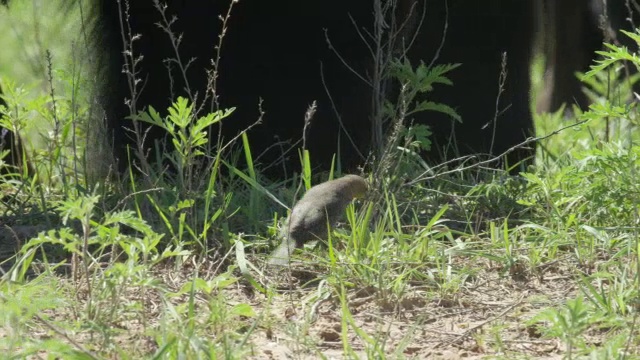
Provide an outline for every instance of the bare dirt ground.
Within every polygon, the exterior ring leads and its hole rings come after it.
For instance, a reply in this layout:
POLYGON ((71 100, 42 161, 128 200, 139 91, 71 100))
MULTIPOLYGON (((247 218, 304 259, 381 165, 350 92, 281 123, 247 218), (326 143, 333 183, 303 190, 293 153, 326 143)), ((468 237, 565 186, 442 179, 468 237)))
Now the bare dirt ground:
MULTIPOLYGON (((386 296, 373 288, 360 289, 354 288, 347 292, 347 305, 357 328, 384 344, 384 352, 388 355, 403 355, 408 358, 453 359, 472 359, 490 356, 515 356, 552 359, 561 357, 564 352, 563 345, 554 340, 544 340, 535 326, 528 326, 524 323, 543 308, 559 303, 575 295, 577 290, 571 279, 556 272, 549 272, 540 278, 515 280, 500 276, 487 265, 487 271, 478 275, 474 281, 464 284, 456 294, 442 297, 432 289, 418 285, 405 290, 403 297, 386 296)), ((304 346, 300 346, 285 332, 281 331, 288 324, 299 322, 313 310, 316 319, 307 330, 310 338, 314 340, 315 351, 329 358, 342 358, 344 353, 341 337, 343 323, 340 299, 336 296, 329 296, 315 307, 303 305, 303 299, 311 297, 318 291, 314 288, 281 294, 271 312, 278 325, 254 336, 253 342, 258 350, 255 354, 256 358, 317 358, 315 353, 305 353, 304 346)), ((366 342, 349 326, 347 337, 356 354, 366 359, 366 342)))
MULTIPOLYGON (((311 272, 298 266, 291 269, 294 285, 291 290, 278 290, 270 297, 258 292, 242 279, 219 293, 229 307, 239 304, 250 304, 257 317, 241 320, 246 322, 245 329, 252 329, 247 344, 246 358, 263 359, 317 359, 320 354, 328 359, 354 358, 369 358, 376 343, 380 352, 390 358, 445 359, 516 358, 561 359, 565 353, 564 345, 560 341, 544 339, 537 327, 525 322, 544 308, 562 303, 576 295, 578 289, 571 278, 562 274, 570 273, 561 267, 550 268, 542 277, 518 276, 518 280, 502 275, 487 262, 486 270, 461 287, 454 295, 441 296, 432 288, 417 284, 406 289, 401 297, 384 293, 372 287, 366 288, 351 287, 346 292, 345 302, 348 312, 343 311, 338 292, 323 281, 313 281, 311 272), (353 355, 346 356, 343 339, 349 344, 353 355), (352 319, 343 319, 345 313, 351 314, 352 319), (311 286, 299 286, 311 280, 311 286)), ((119 336, 121 345, 151 354, 159 347, 153 340, 143 337, 140 323, 130 322, 116 325, 127 330, 119 336)), ((170 288, 179 289, 193 276, 193 269, 187 266, 182 274, 168 268, 155 274, 170 288)), ((149 293, 145 299, 147 326, 160 323, 162 300, 149 293)), ((281 273, 267 279, 272 289, 282 288, 287 275, 281 273)), ((196 296, 200 309, 205 309, 210 296, 196 296)), ((122 301, 135 301, 140 292, 132 291, 122 301)), ((186 300, 185 296, 173 300, 177 304, 186 300)))
MULTIPOLYGON (((359 287, 342 279, 343 295, 341 302, 340 285, 329 285, 330 274, 320 274, 311 266, 295 263, 291 268, 278 271, 267 271, 261 281, 270 294, 261 293, 236 271, 230 273, 238 278, 232 285, 207 293, 198 293, 194 298, 203 322, 215 313, 211 308, 212 298, 230 308, 238 304, 249 304, 256 315, 252 317, 239 317, 231 323, 213 326, 210 337, 214 339, 222 332, 238 329, 248 335, 242 357, 258 359, 316 359, 320 354, 328 359, 360 357, 369 358, 377 352, 391 358, 442 359, 517 358, 560 359, 566 353, 565 345, 557 340, 544 338, 539 328, 525 322, 545 308, 561 304, 580 293, 577 282, 570 274, 575 274, 575 265, 568 260, 551 264, 538 274, 509 273, 489 261, 479 263, 466 265, 482 270, 453 291, 445 291, 426 284, 410 284, 399 293, 372 287, 359 287), (350 348, 347 353, 345 342, 350 348)), ((141 293, 137 286, 118 292, 117 304, 141 304, 143 308, 129 312, 121 308, 108 325, 118 329, 115 341, 121 349, 130 349, 136 354, 149 356, 159 349, 158 343, 146 332, 166 322, 167 300, 177 307, 189 301, 187 293, 171 296, 149 289, 141 293)), ((156 267, 152 275, 166 291, 175 293, 192 281, 196 268, 200 279, 211 280, 220 274, 220 262, 196 265, 186 264, 177 272, 174 264, 156 267)), ((77 303, 58 307, 43 314, 48 322, 62 324, 79 316, 89 296, 85 288, 67 277, 59 277, 59 281, 66 289, 77 289, 70 299, 78 299, 77 303)), ((96 338, 89 330, 71 333, 61 330, 56 336, 69 337, 69 341, 90 349, 97 349, 96 338)), ((30 335, 38 340, 52 336, 52 331, 44 322, 30 330, 30 335)), ((114 299, 94 300, 92 306, 104 312, 108 311, 114 299)), ((589 333, 591 344, 598 345, 600 333, 589 333)), ((2 329, 1 337, 5 337, 7 329, 2 329)), ((104 355, 105 348, 97 351, 104 355)), ((265 259, 255 259, 256 264, 265 259)))

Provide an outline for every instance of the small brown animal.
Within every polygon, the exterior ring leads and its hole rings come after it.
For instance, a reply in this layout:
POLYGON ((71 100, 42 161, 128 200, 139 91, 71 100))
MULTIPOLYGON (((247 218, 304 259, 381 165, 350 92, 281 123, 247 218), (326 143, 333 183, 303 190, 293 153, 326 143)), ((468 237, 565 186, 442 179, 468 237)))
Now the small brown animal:
POLYGON ((325 182, 310 188, 294 207, 289 218, 287 236, 272 254, 268 264, 275 265, 286 265, 290 255, 296 247, 300 248, 308 241, 328 238, 328 226, 333 227, 344 214, 346 207, 353 199, 362 197, 366 194, 368 187, 366 182, 362 177, 355 175, 347 175, 341 178, 325 182))

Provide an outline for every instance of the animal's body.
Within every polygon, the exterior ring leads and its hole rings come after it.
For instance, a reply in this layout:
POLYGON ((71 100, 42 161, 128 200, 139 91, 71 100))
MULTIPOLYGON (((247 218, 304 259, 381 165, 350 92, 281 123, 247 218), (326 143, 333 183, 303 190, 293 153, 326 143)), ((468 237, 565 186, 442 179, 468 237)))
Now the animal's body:
POLYGON ((341 178, 325 182, 310 188, 304 196, 297 202, 292 211, 289 218, 287 236, 280 245, 272 254, 269 263, 273 265, 283 265, 287 263, 291 252, 296 248, 302 247, 306 242, 319 239, 323 240, 328 237, 328 231, 344 214, 346 207, 353 199, 364 196, 367 190, 367 183, 362 177, 355 175, 347 175, 341 178))

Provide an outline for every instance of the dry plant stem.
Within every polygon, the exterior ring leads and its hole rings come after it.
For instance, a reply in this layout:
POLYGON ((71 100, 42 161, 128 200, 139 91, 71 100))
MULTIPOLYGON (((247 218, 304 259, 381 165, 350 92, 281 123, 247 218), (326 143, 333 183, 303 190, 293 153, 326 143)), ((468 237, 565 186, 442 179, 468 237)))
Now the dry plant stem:
MULTIPOLYGON (((394 58, 404 58, 416 39, 423 24, 426 13, 425 5, 419 21, 415 21, 418 15, 416 11, 417 1, 412 1, 409 10, 400 14, 406 16, 399 26, 397 22, 398 0, 393 0, 390 7, 383 7, 379 0, 374 2, 374 12, 377 19, 374 34, 376 53, 373 59, 374 63, 373 82, 374 90, 372 102, 372 122, 371 141, 372 147, 376 152, 376 156, 380 157, 385 148, 384 134, 385 130, 385 123, 390 120, 384 117, 384 104, 388 96, 387 91, 390 87, 393 80, 388 76, 389 66, 394 58), (391 16, 391 26, 388 31, 384 25, 384 19, 389 12, 391 16), (383 39, 387 35, 386 48, 383 39), (406 37, 411 37, 409 42, 404 41, 406 37), (399 51, 400 55, 394 55, 399 51)), ((401 120, 405 118, 407 109, 403 110, 404 115, 400 116, 401 120)), ((402 3, 406 4, 407 0, 402 3)))
MULTIPOLYGON (((382 117, 383 105, 387 95, 383 90, 389 86, 385 83, 391 80, 384 75, 388 70, 388 66, 399 46, 401 51, 401 58, 405 56, 415 41, 424 22, 426 14, 426 6, 423 6, 419 21, 414 18, 419 15, 416 10, 417 2, 412 2, 408 15, 401 25, 397 26, 396 21, 397 1, 393 1, 392 10, 392 28, 388 32, 380 21, 376 22, 375 34, 376 46, 376 54, 374 61, 376 68, 374 83, 378 90, 374 95, 374 120, 378 122, 372 126, 372 142, 374 149, 383 148, 384 152, 379 156, 390 160, 390 153, 394 149, 408 111, 407 86, 403 84, 399 97, 400 108, 391 138, 384 147, 384 121, 382 117), (383 46, 381 40, 386 30, 388 34, 386 57, 382 50, 383 46), (404 39, 410 36, 411 40, 406 44, 404 39), (400 38, 400 45, 396 44, 400 38)), ((429 66, 431 67, 438 58, 445 41, 448 27, 448 6, 445 0, 445 22, 441 42, 429 66)), ((377 19, 384 19, 389 9, 385 9, 377 0, 375 5, 375 14, 377 19)))
POLYGON ((448 23, 449 11, 448 4, 448 0, 444 0, 445 6, 445 18, 443 27, 443 31, 441 41, 437 50, 435 54, 428 67, 431 68, 435 63, 439 57, 445 42, 449 24, 448 23))
MULTIPOLYGON (((129 0, 124 0, 125 5, 123 10, 122 4, 122 0, 116 0, 119 8, 119 19, 121 31, 121 37, 124 47, 123 56, 124 62, 122 71, 126 74, 127 81, 131 97, 127 102, 130 115, 136 115, 138 111, 137 108, 137 101, 144 88, 144 83, 138 91, 138 82, 142 81, 137 78, 138 74, 137 67, 142 60, 141 56, 136 57, 133 48, 133 44, 139 37, 139 35, 133 35, 129 24, 129 0)), ((146 134, 142 134, 140 126, 136 120, 132 120, 133 126, 133 131, 137 146, 135 154, 140 162, 140 169, 142 173, 151 174, 151 167, 147 161, 145 151, 143 146, 146 134)), ((149 176, 144 178, 150 181, 149 176)), ((125 159, 119 159, 121 162, 125 159)))
MULTIPOLYGON (((54 121, 53 134, 53 143, 48 145, 51 154, 55 153, 52 149, 60 149, 64 147, 60 139, 61 135, 61 123, 57 115, 57 103, 55 95, 55 89, 53 84, 52 65, 52 59, 51 54, 48 49, 46 52, 47 68, 48 81, 50 88, 50 94, 52 105, 52 117, 54 121)), ((86 238, 83 238, 82 255, 83 253, 83 265, 89 293, 89 307, 90 309, 91 290, 88 267, 88 243, 86 238)), ((52 171, 56 164, 59 165, 60 177, 62 181, 63 188, 67 189, 66 176, 64 176, 64 170, 63 157, 59 155, 57 163, 55 164, 50 163, 50 167, 52 171)), ((72 272, 74 281, 79 281, 79 274, 78 267, 79 261, 77 253, 75 251, 72 256, 72 272)), ((56 159, 50 157, 50 162, 56 160, 56 159)))
MULTIPOLYGON (((61 336, 71 344, 77 349, 92 359, 100 359, 89 350, 85 348, 71 337, 63 330, 54 325, 37 314, 32 315, 40 322, 45 326, 55 333, 61 336)), ((0 294, 0 300, 7 302, 8 300, 4 295, 0 294)))
MULTIPOLYGON (((314 115, 317 109, 316 101, 313 101, 305 113, 304 124, 303 128, 302 141, 302 148, 304 152, 306 149, 306 140, 307 130, 310 125, 314 115)), ((290 208, 293 209, 295 204, 295 199, 297 199, 302 187, 303 181, 299 182, 293 197, 294 201, 290 208)), ((286 242, 290 242, 289 235, 291 232, 291 221, 288 221, 287 226, 287 231, 286 233, 287 239, 283 240, 286 242)), ((287 258, 288 268, 290 268, 291 257, 291 253, 292 249, 289 245, 287 248, 287 258)))
MULTIPOLYGON (((407 94, 407 87, 405 83, 401 89, 399 99, 400 106, 398 110, 397 118, 394 121, 394 126, 392 132, 388 137, 383 151, 380 158, 376 164, 373 164, 374 169, 373 184, 372 188, 377 189, 382 189, 382 184, 381 183, 382 179, 387 178, 390 174, 394 173, 393 169, 399 165, 400 161, 396 161, 396 149, 401 133, 405 127, 404 126, 405 117, 408 110, 407 94)), ((374 196, 381 196, 383 195, 376 192, 374 196)), ((373 201, 377 201, 377 199, 370 199, 373 201)))
POLYGON ((302 141, 302 147, 305 151, 306 149, 306 138, 308 129, 311 124, 311 122, 317 110, 317 104, 315 100, 314 100, 305 113, 304 124, 303 128, 302 141))
POLYGON ((269 168, 276 166, 281 163, 283 170, 283 174, 287 174, 286 160, 286 156, 296 148, 303 141, 300 139, 296 140, 292 145, 289 141, 281 141, 277 135, 274 138, 275 142, 263 150, 260 154, 256 156, 256 162, 258 162, 273 148, 278 148, 280 152, 279 159, 270 163, 265 165, 262 169, 263 173, 266 173, 269 168), (288 146, 285 149, 285 143, 288 146))
MULTIPOLYGON (((412 2, 406 18, 399 27, 396 22, 397 0, 388 1, 376 0, 373 5, 374 19, 373 34, 361 31, 354 19, 350 18, 354 29, 363 43, 369 50, 373 63, 373 72, 372 79, 367 79, 349 64, 333 46, 325 29, 325 36, 326 42, 343 65, 360 80, 372 89, 371 110, 371 126, 370 145, 377 157, 381 157, 384 150, 384 127, 385 121, 383 113, 384 102, 387 97, 386 91, 389 79, 386 74, 397 47, 398 37, 401 41, 401 54, 404 56, 416 38, 425 16, 426 9, 425 7, 419 22, 414 19, 417 15, 415 9, 417 2, 412 2), (405 44, 403 34, 413 32, 409 45, 405 44), (391 13, 391 30, 387 24, 385 19, 391 13)), ((362 160, 366 159, 347 131, 337 110, 322 76, 323 85, 332 105, 341 127, 362 160)))
MULTIPOLYGON (((72 149, 71 149, 73 156, 72 161, 75 181, 77 185, 79 183, 80 173, 78 167, 78 161, 80 157, 77 151, 78 145, 76 141, 77 137, 77 127, 78 125, 77 120, 78 116, 77 111, 78 110, 77 97, 75 96, 75 92, 73 92, 71 98, 72 117, 71 122, 72 126, 71 130, 72 130, 71 138, 72 144, 72 149)), ((72 71, 72 88, 75 89, 80 85, 76 83, 75 68, 76 60, 75 58, 73 62, 74 68, 72 71)), ((75 43, 71 48, 75 50, 75 43)), ((74 55, 77 52, 73 51, 74 55)), ((86 166, 85 169, 86 172, 86 166)))
POLYGON ((83 262, 88 295, 87 298, 87 309, 89 314, 93 313, 92 312, 92 292, 91 279, 89 271, 89 258, 90 256, 88 246, 89 248, 90 223, 90 216, 91 215, 87 214, 82 224, 83 228, 83 245, 82 249, 83 255, 83 262))
MULTIPOLYGON (((215 47, 214 51, 215 59, 211 60, 212 69, 208 71, 208 79, 207 92, 211 91, 211 103, 210 112, 220 110, 220 106, 217 93, 217 82, 219 74, 219 71, 223 41, 228 28, 228 22, 231 16, 234 5, 241 0, 232 0, 224 17, 220 16, 219 19, 222 23, 222 30, 218 37, 218 43, 215 47)), ((218 129, 216 145, 216 149, 221 149, 223 140, 222 138, 223 122, 218 122, 218 129)), ((208 148, 206 153, 212 153, 214 149, 208 148)), ((261 112, 258 122, 260 122, 264 114, 261 112)))
MULTIPOLYGON (((615 32, 611 27, 609 21, 609 16, 607 10, 607 0, 602 0, 602 7, 604 10, 600 20, 600 29, 602 32, 602 38, 605 42, 614 43, 620 46, 620 44, 617 40, 615 32)), ((611 74, 607 72, 607 92, 605 96, 607 99, 611 99, 611 74)), ((604 120, 605 126, 605 141, 609 142, 609 116, 605 116, 604 120)), ((598 147, 600 145, 595 145, 598 147)))
MULTIPOLYGON (((531 137, 519 144, 513 146, 502 153, 486 160, 475 163, 471 165, 440 173, 430 176, 425 175, 429 172, 424 172, 415 179, 405 184, 405 185, 410 186, 422 181, 434 179, 444 175, 461 172, 471 169, 486 165, 499 160, 504 156, 520 148, 529 144, 549 138, 571 128, 577 127, 589 121, 591 121, 587 119, 561 128, 543 136, 537 137, 531 137)), ((452 161, 456 161, 460 159, 470 159, 476 157, 473 155, 470 155, 451 160, 452 161)))
MULTIPOLYGON (((281 163, 283 168, 283 174, 287 174, 286 161, 286 156, 296 148, 298 144, 302 143, 302 136, 292 144, 288 141, 280 141, 278 136, 275 134, 275 141, 271 145, 266 148, 259 154, 255 158, 256 163, 260 161, 272 148, 279 148, 280 152, 279 159, 270 163, 261 169, 263 173, 264 173, 273 166, 275 166, 279 163, 281 163), (284 148, 283 144, 290 144, 286 150, 285 148, 284 148)), ((260 118, 262 118, 265 114, 263 110, 262 105, 263 100, 260 98, 259 107, 260 118)), ((303 129, 303 132, 307 131, 303 129)), ((315 108, 314 111, 315 114, 315 108)))
MULTIPOLYGON (((162 22, 157 25, 168 35, 174 54, 175 58, 168 58, 164 60, 167 69, 170 82, 171 99, 175 98, 173 92, 174 84, 171 64, 176 64, 180 71, 180 73, 185 85, 184 89, 187 93, 189 100, 196 108, 192 116, 195 118, 201 113, 206 103, 208 94, 205 92, 205 97, 199 106, 198 103, 197 92, 193 93, 187 75, 187 71, 195 59, 190 59, 185 65, 181 57, 179 48, 183 38, 181 34, 176 37, 171 27, 178 18, 173 17, 169 20, 166 13, 167 8, 167 4, 160 4, 159 0, 154 0, 154 6, 161 16, 162 22)), ((190 193, 194 184, 193 178, 194 166, 188 166, 186 169, 186 174, 182 174, 186 188, 186 193, 190 193)), ((191 148, 186 155, 188 159, 191 155, 191 148)))
MULTIPOLYGON (((250 130, 257 125, 261 124, 262 122, 262 114, 261 114, 259 119, 257 120, 253 123, 240 132, 230 140, 223 145, 217 152, 222 153, 232 144, 239 138, 250 130)), ((213 165, 213 161, 208 165, 206 173, 210 172, 213 165)))
MULTIPOLYGON (((407 14, 405 19, 400 26, 394 26, 397 28, 392 34, 390 31, 390 36, 389 43, 396 43, 392 40, 399 36, 402 42, 401 47, 401 54, 396 57, 404 58, 416 40, 424 22, 426 14, 426 6, 422 6, 422 12, 420 15, 420 19, 417 23, 415 18, 418 14, 415 7, 419 4, 419 1, 413 1, 407 14), (406 34, 404 33, 409 33, 411 39, 408 43, 405 42, 406 34)), ((437 57, 444 43, 444 35, 441 43, 440 44, 436 55, 437 57)), ((445 5, 445 16, 448 17, 448 9, 445 5)), ((395 45, 393 45, 394 53, 397 49, 395 45)), ((446 29, 446 21, 445 17, 445 29, 446 29)))
POLYGON ((363 161, 366 157, 364 156, 355 142, 347 130, 343 122, 339 112, 335 106, 335 103, 327 86, 325 82, 324 71, 323 73, 323 68, 321 65, 321 79, 324 90, 328 97, 332 107, 333 112, 337 119, 341 129, 347 137, 351 144, 353 149, 354 149, 363 161))
MULTIPOLYGON (((358 78, 370 87, 372 87, 371 83, 351 66, 341 55, 333 46, 333 45, 330 40, 328 34, 328 32, 325 28, 324 32, 325 36, 325 39, 329 47, 338 58, 343 65, 358 78)), ((359 33, 357 26, 355 30, 359 33)), ((354 26, 356 26, 355 23, 354 22, 354 26)))
POLYGON ((433 348, 439 348, 457 343, 465 338, 478 329, 491 322, 503 317, 517 306, 521 304, 524 298, 523 294, 519 299, 510 305, 499 314, 491 318, 485 320, 475 326, 468 329, 461 334, 457 336, 453 339, 449 341, 439 343, 433 348))
MULTIPOLYGON (((321 68, 321 77, 324 89, 331 103, 333 111, 339 122, 341 128, 347 137, 351 144, 362 160, 366 159, 353 139, 347 130, 338 111, 335 106, 335 103, 326 84, 322 66, 321 68)), ((346 60, 334 47, 329 38, 328 32, 325 28, 324 32, 326 41, 329 47, 338 58, 343 65, 360 80, 373 90, 375 89, 375 83, 367 79, 349 64, 346 60)), ((350 19, 356 32, 362 40, 363 42, 369 49, 373 58, 376 58, 375 52, 371 48, 367 39, 360 30, 352 17, 350 19)), ((379 11, 376 15, 376 25, 381 22, 384 26, 384 20, 379 18, 378 19, 379 11)), ((378 44, 376 47, 376 52, 382 46, 378 44)), ((372 143, 374 150, 375 148, 375 143, 372 143)), ((375 5, 380 5, 378 0, 375 5)), ((372 119, 376 118, 375 113, 372 119)))
MULTIPOLYGON (((195 59, 190 59, 185 65, 182 60, 179 49, 182 38, 182 34, 176 37, 171 27, 178 18, 173 17, 170 21, 166 15, 167 6, 165 3, 160 4, 159 0, 154 0, 154 5, 156 9, 160 14, 162 19, 162 23, 157 24, 168 36, 173 49, 175 58, 168 58, 163 61, 170 63, 175 63, 178 67, 183 80, 185 83, 185 90, 187 93, 191 103, 196 104, 197 102, 197 95, 192 92, 187 75, 187 71, 195 59)), ((206 94, 204 99, 203 99, 201 107, 194 113, 199 114, 206 100, 206 94)), ((171 71, 168 74, 173 84, 171 71)), ((172 86, 170 90, 174 90, 172 86)))
MULTIPOLYGON (((382 0, 374 0, 374 14, 375 18, 374 35, 375 47, 373 57, 374 66, 372 83, 371 83, 373 94, 372 99, 371 138, 371 147, 377 156, 381 156, 383 149, 383 133, 384 129, 383 106, 386 95, 384 83, 384 74, 387 69, 387 59, 383 52, 383 37, 385 33, 384 18, 387 10, 383 9, 382 0)), ((395 9, 396 1, 392 1, 393 5, 392 13, 395 9)), ((363 37, 362 42, 368 43, 363 37)))
MULTIPOLYGON (((332 294, 331 290, 327 288, 324 292, 311 306, 309 310, 308 317, 310 324, 316 322, 318 318, 318 310, 319 306, 330 298, 332 294)), ((327 283, 324 279, 318 287, 325 287, 327 283)))
POLYGON ((220 15, 218 18, 222 23, 221 33, 218 36, 218 42, 214 49, 215 61, 213 58, 211 62, 212 67, 208 79, 209 82, 207 91, 211 91, 211 99, 212 101, 210 111, 212 112, 219 109, 220 105, 218 101, 218 96, 216 92, 217 88, 217 81, 219 73, 219 68, 224 37, 225 37, 228 27, 228 22, 231 16, 234 5, 241 0, 232 0, 226 14, 224 16, 220 15))
MULTIPOLYGON (((495 143, 496 130, 498 121, 498 118, 502 111, 500 111, 500 98, 504 91, 507 77, 507 56, 506 52, 502 52, 501 70, 498 81, 498 92, 496 98, 495 105, 495 109, 494 116, 492 120, 492 132, 489 151, 489 154, 493 154, 493 150, 495 143)), ((488 124, 482 127, 484 129, 488 124)))
MULTIPOLYGON (((52 57, 50 51, 47 49, 46 54, 48 83, 50 87, 50 94, 52 105, 52 118, 54 121, 54 125, 52 133, 53 144, 49 144, 49 150, 51 154, 55 154, 54 149, 61 149, 63 145, 60 140, 61 135, 61 123, 57 115, 58 114, 57 107, 57 101, 55 95, 55 90, 53 82, 52 67, 52 57)), ((57 164, 59 167, 63 188, 67 189, 66 178, 64 175, 64 166, 62 156, 59 156, 57 164)), ((53 161, 55 160, 52 156, 49 161, 53 161)), ((53 171, 54 164, 50 164, 53 171)))

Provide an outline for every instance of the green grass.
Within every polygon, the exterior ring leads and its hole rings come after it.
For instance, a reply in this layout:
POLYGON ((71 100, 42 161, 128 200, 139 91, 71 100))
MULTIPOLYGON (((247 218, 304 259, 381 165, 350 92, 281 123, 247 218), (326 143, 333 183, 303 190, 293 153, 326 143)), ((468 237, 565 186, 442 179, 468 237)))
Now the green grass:
MULTIPOLYGON (((12 1, 9 9, 0 5, 0 31, 3 35, 2 40, 3 50, 0 54, 0 84, 4 87, 6 92, 15 88, 25 89, 26 93, 17 102, 23 105, 33 104, 40 94, 53 94, 53 98, 59 100, 75 99, 74 105, 79 104, 86 106, 89 102, 92 85, 86 80, 90 72, 95 71, 91 66, 94 62, 89 54, 87 40, 92 35, 83 30, 92 27, 92 21, 89 15, 91 1, 81 0, 71 7, 66 0, 36 0, 32 1, 12 1)), ((41 108, 46 104, 51 105, 52 96, 39 99, 45 103, 25 108, 29 121, 24 121, 26 137, 30 140, 31 145, 39 149, 46 147, 41 138, 54 127, 51 120, 52 114, 48 114, 41 108)), ((60 109, 62 117, 69 117, 65 109, 60 109)))
MULTIPOLYGON (((218 358, 425 358, 455 354, 496 358, 631 358, 640 351, 637 327, 640 186, 637 181, 640 162, 636 109, 602 87, 604 67, 587 80, 596 104, 589 112, 566 116, 562 113, 537 116, 536 127, 541 140, 536 166, 516 177, 479 168, 429 175, 430 180, 406 182, 425 173, 428 165, 414 156, 424 146, 425 129, 395 129, 380 165, 366 168, 372 187, 368 197, 348 207, 344 222, 332 233, 326 244, 310 244, 294 255, 291 267, 279 270, 265 267, 269 252, 281 240, 288 210, 307 187, 338 175, 313 172, 313 154, 300 152, 303 174, 275 183, 267 181, 254 161, 250 135, 242 135, 232 144, 210 144, 202 129, 225 118, 225 113, 194 114, 187 99, 176 100, 171 117, 164 108, 143 118, 173 132, 163 152, 179 171, 167 176, 153 161, 149 178, 129 177, 123 185, 90 172, 86 166, 93 155, 84 151, 88 138, 73 125, 81 124, 84 96, 74 97, 80 85, 69 70, 55 72, 60 91, 57 114, 48 111, 51 98, 46 67, 63 68, 64 60, 73 63, 67 46, 75 40, 61 36, 41 41, 63 60, 38 68, 0 54, 0 75, 10 99, 10 108, 28 109, 23 118, 9 111, 3 118, 4 126, 27 126, 41 120, 55 130, 45 137, 27 132, 39 178, 4 177, 0 237, 3 271, 0 280, 0 352, 11 358, 33 357, 74 359, 107 358, 137 359, 218 358), (16 79, 45 85, 20 93, 16 79)), ((11 15, 13 27, 22 19, 46 20, 39 29, 59 29, 59 16, 42 16, 15 0, 11 15)), ((67 20, 61 33, 79 35, 81 27, 67 20)), ((35 2, 38 11, 56 12, 53 2, 35 2)), ((12 42, 2 54, 21 54, 21 42, 12 42)), ((17 33, 36 35, 32 24, 17 33)), ((7 14, 1 10, 0 28, 7 26, 7 14)), ((611 48, 611 59, 623 58, 619 51, 611 48)), ((24 49, 24 54, 42 54, 40 49, 24 49)), ((403 68, 403 74, 410 80, 412 69, 403 68)))

